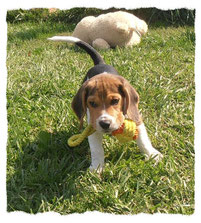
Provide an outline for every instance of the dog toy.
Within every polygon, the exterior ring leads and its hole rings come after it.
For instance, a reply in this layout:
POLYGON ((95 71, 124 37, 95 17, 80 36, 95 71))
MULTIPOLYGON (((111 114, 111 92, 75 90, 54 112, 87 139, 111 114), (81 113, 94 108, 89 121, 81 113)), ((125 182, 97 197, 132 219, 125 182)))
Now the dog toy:
POLYGON ((88 125, 84 130, 82 133, 71 136, 68 140, 68 144, 70 147, 74 147, 79 145, 85 138, 92 134, 96 131, 92 126, 93 125, 88 125))
MULTIPOLYGON (((123 123, 120 127, 120 128, 112 132, 112 136, 114 136, 122 143, 128 142, 132 140, 136 140, 138 136, 138 130, 136 124, 136 123, 131 120, 127 119, 125 119, 123 123)), ((93 125, 88 125, 81 134, 74 135, 68 139, 68 144, 70 147, 74 147, 79 145, 85 138, 92 134, 96 131, 92 126, 93 125)))
POLYGON ((122 143, 128 142, 132 140, 136 140, 138 136, 138 130, 136 124, 136 123, 131 120, 127 119, 125 119, 123 123, 120 127, 120 128, 112 132, 113 137, 114 136, 122 143))

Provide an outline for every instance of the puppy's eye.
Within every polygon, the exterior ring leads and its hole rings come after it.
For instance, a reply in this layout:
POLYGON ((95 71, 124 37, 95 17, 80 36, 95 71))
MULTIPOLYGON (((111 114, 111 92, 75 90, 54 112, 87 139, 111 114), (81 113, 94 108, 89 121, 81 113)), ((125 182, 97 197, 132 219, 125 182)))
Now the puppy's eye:
POLYGON ((94 101, 90 101, 89 104, 92 106, 90 107, 96 108, 98 106, 94 101))
POLYGON ((111 105, 117 105, 119 103, 119 99, 112 99, 111 101, 111 105))

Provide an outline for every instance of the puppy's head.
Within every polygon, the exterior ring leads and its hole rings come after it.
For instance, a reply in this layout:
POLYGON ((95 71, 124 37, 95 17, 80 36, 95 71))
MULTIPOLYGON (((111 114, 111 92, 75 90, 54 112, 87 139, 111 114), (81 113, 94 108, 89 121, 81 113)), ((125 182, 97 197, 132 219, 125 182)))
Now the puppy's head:
POLYGON ((75 113, 80 121, 80 128, 83 124, 83 119, 87 111, 88 112, 90 124, 98 131, 110 133, 115 130, 119 128, 122 124, 126 116, 134 121, 139 124, 141 120, 138 109, 139 97, 137 93, 133 87, 122 77, 117 75, 107 74, 100 74, 95 76, 83 83, 83 84, 75 96, 72 103, 72 107, 75 113))

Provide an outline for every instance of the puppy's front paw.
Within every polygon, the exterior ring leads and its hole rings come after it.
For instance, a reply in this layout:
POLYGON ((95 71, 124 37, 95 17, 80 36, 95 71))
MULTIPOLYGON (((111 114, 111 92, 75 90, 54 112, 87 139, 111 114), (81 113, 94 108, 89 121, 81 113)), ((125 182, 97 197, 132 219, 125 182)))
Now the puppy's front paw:
POLYGON ((101 174, 103 171, 104 167, 101 165, 96 166, 92 165, 89 167, 89 170, 92 172, 98 172, 96 173, 101 174))
POLYGON ((146 160, 153 159, 154 159, 156 164, 162 160, 163 158, 163 156, 160 152, 153 148, 153 151, 151 153, 147 154, 145 154, 146 158, 146 160))

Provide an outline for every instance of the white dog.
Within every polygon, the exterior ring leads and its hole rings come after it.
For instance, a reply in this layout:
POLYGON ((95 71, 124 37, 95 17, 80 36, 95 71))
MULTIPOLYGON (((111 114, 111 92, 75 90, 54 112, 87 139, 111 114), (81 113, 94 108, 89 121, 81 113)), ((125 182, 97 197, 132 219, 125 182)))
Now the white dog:
POLYGON ((141 20, 132 14, 127 12, 121 11, 112 12, 105 14, 100 15, 97 17, 92 16, 88 16, 82 19, 77 25, 73 33, 73 36, 82 40, 86 42, 96 48, 106 49, 112 47, 121 46, 119 47, 126 46, 131 46, 139 44, 141 40, 141 36, 147 33, 148 27, 145 21, 141 20))

